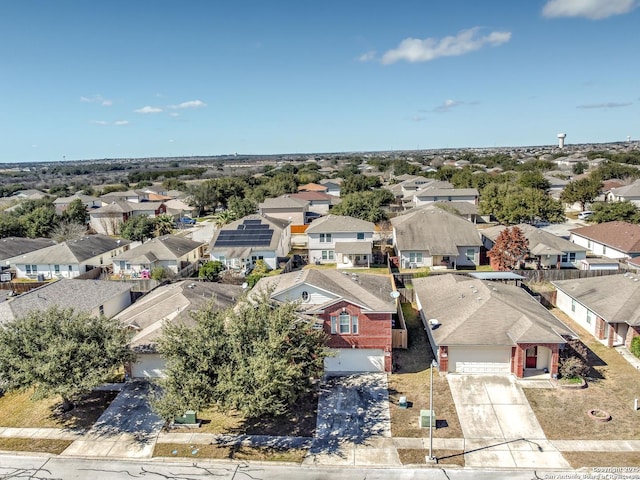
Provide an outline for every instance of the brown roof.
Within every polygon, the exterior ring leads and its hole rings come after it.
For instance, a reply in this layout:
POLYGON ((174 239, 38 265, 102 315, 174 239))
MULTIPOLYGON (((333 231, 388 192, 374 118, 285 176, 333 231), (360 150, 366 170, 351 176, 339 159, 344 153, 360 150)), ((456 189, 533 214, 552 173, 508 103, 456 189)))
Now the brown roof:
POLYGON ((290 197, 303 200, 310 201, 328 200, 329 201, 336 200, 338 197, 318 191, 301 191, 301 192, 289 195, 290 197))
POLYGON ((326 192, 328 189, 328 187, 319 184, 313 183, 307 183, 309 184, 299 186, 297 191, 307 191, 326 192))
POLYGON ((640 252, 640 225, 619 221, 613 221, 570 230, 571 233, 597 242, 627 253, 636 252, 640 252))

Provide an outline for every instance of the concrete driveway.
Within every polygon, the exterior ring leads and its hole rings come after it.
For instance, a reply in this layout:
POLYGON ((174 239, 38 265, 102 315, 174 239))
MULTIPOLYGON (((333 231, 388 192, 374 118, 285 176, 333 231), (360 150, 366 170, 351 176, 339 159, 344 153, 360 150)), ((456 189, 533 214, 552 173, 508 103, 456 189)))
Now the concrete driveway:
POLYGON ((448 374, 447 377, 465 439, 465 460, 467 466, 500 467, 528 467, 533 468, 543 465, 549 468, 569 468, 569 464, 547 439, 521 387, 511 375, 468 375, 448 374))
POLYGON ((149 403, 149 395, 153 387, 147 382, 135 382, 126 383, 118 395, 103 413, 90 430, 79 439, 73 442, 62 454, 73 456, 94 456, 128 458, 142 458, 151 457, 157 437, 164 424, 163 420, 156 414, 152 410, 149 403))
POLYGON ((361 464, 400 465, 396 450, 387 447, 392 445, 387 377, 385 373, 365 373, 343 376, 324 377, 318 402, 316 434, 306 464, 333 464, 356 465, 361 464))

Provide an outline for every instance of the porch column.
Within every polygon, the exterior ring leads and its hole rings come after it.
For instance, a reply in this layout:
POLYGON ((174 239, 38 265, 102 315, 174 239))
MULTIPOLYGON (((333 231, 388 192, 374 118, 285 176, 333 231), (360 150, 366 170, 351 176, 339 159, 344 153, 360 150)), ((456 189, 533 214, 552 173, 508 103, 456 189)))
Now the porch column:
POLYGON ((614 340, 614 336, 617 336, 616 332, 612 324, 605 324, 605 328, 608 328, 608 332, 607 345, 609 348, 613 347, 614 340))
POLYGON ((552 354, 551 355, 551 361, 549 371, 552 376, 558 374, 559 358, 559 348, 558 344, 550 344, 546 345, 551 349, 552 354))
POLYGON ((441 373, 445 373, 445 375, 448 371, 448 347, 446 346, 441 346, 440 345, 438 354, 439 366, 439 372, 441 373))
POLYGON ((528 345, 518 345, 512 349, 512 353, 513 357, 512 359, 513 369, 513 373, 516 377, 521 378, 524 376, 524 359, 525 351, 528 345))

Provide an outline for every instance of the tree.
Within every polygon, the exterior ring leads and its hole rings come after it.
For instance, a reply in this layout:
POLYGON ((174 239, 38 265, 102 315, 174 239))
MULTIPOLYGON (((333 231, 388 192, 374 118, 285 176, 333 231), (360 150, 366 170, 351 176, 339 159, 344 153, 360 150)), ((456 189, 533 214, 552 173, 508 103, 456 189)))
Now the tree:
POLYGON ((213 221, 217 228, 223 227, 228 224, 237 219, 235 213, 228 209, 216 213, 213 217, 213 221))
POLYGON ((380 189, 375 191, 368 191, 349 194, 343 197, 341 203, 335 206, 331 211, 332 214, 349 216, 376 223, 386 219, 387 215, 381 207, 393 201, 394 197, 390 191, 385 189, 380 189))
POLYGON ((206 210, 212 210, 216 207, 218 200, 218 195, 214 184, 212 180, 208 180, 200 184, 191 186, 186 190, 188 191, 190 204, 198 209, 198 216, 201 216, 206 210))
POLYGON ((251 272, 246 279, 249 287, 251 288, 256 285, 257 282, 263 277, 267 275, 270 270, 270 268, 264 260, 259 259, 255 263, 253 268, 251 272))
POLYGON ((520 228, 515 226, 511 228, 508 227, 501 231, 496 240, 493 247, 488 253, 491 260, 491 266, 499 271, 508 271, 513 269, 519 265, 525 258, 529 250, 529 242, 520 228))
POLYGON ((234 215, 236 219, 242 218, 248 215, 255 214, 257 211, 257 203, 253 200, 247 197, 242 198, 234 196, 230 198, 228 203, 229 209, 234 215))
POLYGON ((133 355, 128 346, 128 333, 115 321, 102 317, 93 317, 88 313, 53 307, 44 311, 34 310, 23 317, 0 326, 0 375, 7 390, 34 389, 34 398, 39 399, 58 395, 62 398, 64 411, 73 409, 73 400, 78 396, 89 392, 107 380, 123 363, 133 361, 133 355))
POLYGON ((51 238, 57 242, 61 243, 66 241, 78 239, 85 235, 87 230, 86 226, 73 222, 63 221, 56 227, 54 229, 51 234, 51 238))
POLYGON ((576 162, 572 167, 572 173, 576 175, 580 175, 584 173, 588 168, 588 164, 584 162, 576 162))
POLYGON ((153 219, 145 215, 138 216, 132 216, 123 223, 120 229, 120 235, 124 238, 130 240, 143 242, 147 239, 152 238, 155 230, 155 223, 153 219))
POLYGON ((480 212, 484 214, 491 214, 502 224, 534 223, 539 221, 560 222, 565 221, 563 204, 552 198, 541 190, 523 187, 517 184, 509 183, 490 183, 482 190, 479 205, 480 212))
POLYGON ((21 216, 20 219, 23 225, 27 237, 32 238, 49 237, 50 235, 60 222, 60 218, 52 204, 50 204, 40 206, 25 215, 21 216))
POLYGON ((567 184, 561 194, 560 200, 568 204, 572 204, 578 202, 581 206, 581 210, 586 210, 586 204, 592 202, 600 195, 603 185, 599 180, 591 177, 581 179, 572 181, 567 184))
POLYGON ((535 171, 526 171, 522 172, 518 181, 520 185, 526 188, 532 188, 548 192, 550 186, 550 182, 543 175, 540 171, 533 170, 535 171))
POLYGON ((172 216, 167 214, 163 214, 158 216, 153 219, 154 227, 154 233, 156 237, 172 234, 175 224, 174 220, 172 216))
POLYGON ((219 273, 223 271, 225 267, 220 261, 208 261, 201 266, 198 273, 198 277, 204 279, 211 281, 215 281, 218 277, 219 273))
POLYGON ((74 200, 68 205, 63 214, 63 219, 71 223, 74 223, 82 225, 87 225, 89 218, 87 208, 84 204, 80 198, 74 200))
POLYGON ((12 237, 13 236, 18 237, 22 237, 25 235, 25 231, 24 227, 17 216, 9 214, 4 213, 0 213, 0 238, 12 237))
POLYGON ((326 337, 323 331, 314 328, 312 323, 300 318, 297 313, 297 304, 289 302, 274 305, 265 292, 252 302, 243 301, 232 309, 217 312, 212 304, 192 314, 196 326, 167 325, 159 341, 159 350, 167 361, 166 378, 162 380, 163 396, 152 403, 162 418, 171 419, 189 409, 200 410, 214 404, 223 411, 237 410, 247 417, 282 414, 313 388, 314 380, 323 375, 324 359, 328 353, 325 345, 326 337))
POLYGON ((640 210, 636 205, 629 201, 622 201, 618 202, 595 202, 591 207, 593 213, 588 220, 597 223, 601 223, 613 221, 622 221, 632 223, 640 223, 640 210))

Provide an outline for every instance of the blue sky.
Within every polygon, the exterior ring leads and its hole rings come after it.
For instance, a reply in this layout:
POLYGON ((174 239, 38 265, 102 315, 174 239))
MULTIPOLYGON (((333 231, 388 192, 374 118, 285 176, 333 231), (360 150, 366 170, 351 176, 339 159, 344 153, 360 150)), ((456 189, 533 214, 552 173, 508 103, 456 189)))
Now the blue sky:
POLYGON ((640 13, 636 0, 510 0, 384 1, 370 0, 276 1, 219 1, 111 0, 106 2, 6 0, 0 19, 0 162, 47 161, 131 157, 359 151, 554 144, 558 132, 567 132, 567 143, 620 141, 640 138, 640 13))

